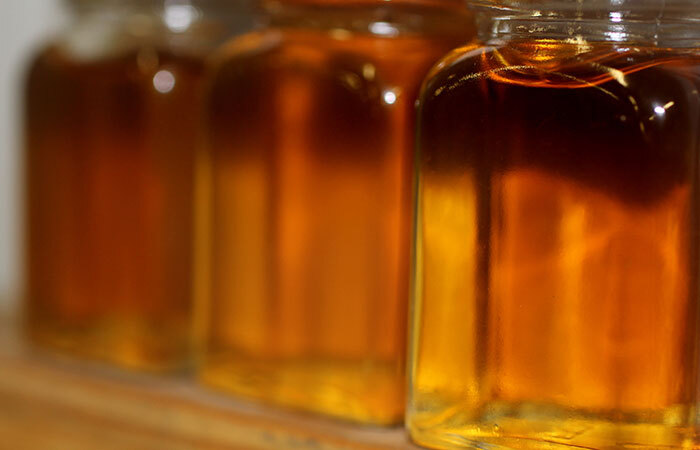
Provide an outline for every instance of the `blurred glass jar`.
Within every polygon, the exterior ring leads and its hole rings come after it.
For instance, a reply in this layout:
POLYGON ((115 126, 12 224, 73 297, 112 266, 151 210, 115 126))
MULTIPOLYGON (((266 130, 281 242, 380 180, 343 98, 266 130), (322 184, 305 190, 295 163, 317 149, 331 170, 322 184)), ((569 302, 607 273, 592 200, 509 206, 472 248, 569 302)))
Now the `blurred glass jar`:
POLYGON ((476 35, 472 18, 459 1, 309 1, 267 2, 268 28, 232 41, 220 53, 207 103, 210 170, 205 181, 212 188, 212 216, 207 233, 211 243, 211 291, 203 379, 208 383, 248 397, 361 422, 388 424, 402 421, 404 407, 406 324, 408 298, 414 105, 423 78, 437 58, 476 35))
POLYGON ((417 254, 408 425, 415 441, 429 446, 585 448, 696 448, 694 420, 698 403, 698 304, 700 109, 700 4, 683 0, 514 1, 506 0, 480 3, 484 45, 461 48, 442 60, 427 80, 419 105, 417 254))
POLYGON ((74 17, 72 25, 37 56, 29 73, 26 94, 26 322, 28 333, 37 343, 130 367, 159 370, 181 366, 189 357, 192 344, 193 309, 192 290, 194 160, 200 122, 205 58, 225 38, 252 29, 253 17, 243 2, 220 0, 75 0, 68 2, 74 17))

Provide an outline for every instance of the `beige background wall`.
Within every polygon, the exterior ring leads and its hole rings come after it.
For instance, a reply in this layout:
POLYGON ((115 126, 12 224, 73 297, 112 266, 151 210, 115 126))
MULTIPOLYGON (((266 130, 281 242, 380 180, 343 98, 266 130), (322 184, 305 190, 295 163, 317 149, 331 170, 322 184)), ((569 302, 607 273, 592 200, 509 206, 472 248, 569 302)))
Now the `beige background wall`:
POLYGON ((28 63, 34 53, 65 21, 62 2, 58 0, 0 0, 0 307, 4 308, 11 304, 17 296, 19 290, 22 231, 21 216, 21 98, 23 77, 28 63))

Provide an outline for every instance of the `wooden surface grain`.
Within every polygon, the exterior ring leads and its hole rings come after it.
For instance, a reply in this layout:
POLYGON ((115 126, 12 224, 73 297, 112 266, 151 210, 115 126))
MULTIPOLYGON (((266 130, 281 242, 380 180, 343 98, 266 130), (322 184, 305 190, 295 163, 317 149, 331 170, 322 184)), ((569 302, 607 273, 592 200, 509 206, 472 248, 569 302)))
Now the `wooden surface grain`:
POLYGON ((317 450, 346 449, 414 449, 400 428, 384 429, 358 426, 238 401, 201 387, 188 376, 160 377, 126 372, 95 364, 68 359, 44 353, 23 342, 12 321, 5 319, 0 322, 0 449, 24 450, 143 449, 313 449, 317 450))

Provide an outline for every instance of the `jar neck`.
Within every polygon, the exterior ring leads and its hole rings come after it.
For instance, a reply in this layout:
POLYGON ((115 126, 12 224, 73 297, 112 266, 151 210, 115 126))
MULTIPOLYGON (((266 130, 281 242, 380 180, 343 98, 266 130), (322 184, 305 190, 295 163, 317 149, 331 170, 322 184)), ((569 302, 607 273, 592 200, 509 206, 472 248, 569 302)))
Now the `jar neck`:
POLYGON ((67 0, 67 3, 73 14, 79 17, 88 15, 93 16, 98 15, 117 19, 136 15, 153 18, 160 19, 170 28, 178 30, 188 24, 200 21, 215 21, 224 22, 233 20, 237 16, 250 13, 253 9, 253 0, 67 0))
POLYGON ((484 42, 520 40, 552 40, 564 42, 605 42, 614 44, 669 48, 700 48, 700 6, 695 6, 692 0, 593 0, 578 2, 562 0, 555 2, 538 3, 536 8, 532 6, 516 8, 505 6, 494 7, 493 3, 472 5, 476 9, 479 38, 484 42), (688 5, 678 5, 684 2, 688 5))
POLYGON ((325 3, 317 1, 269 1, 262 3, 268 25, 277 28, 302 28, 310 30, 328 30, 375 35, 379 37, 395 37, 401 35, 424 34, 451 34, 460 35, 464 33, 465 27, 473 28, 473 16, 461 3, 448 1, 437 2, 393 1, 337 1, 325 3))
POLYGON ((87 61, 109 58, 146 48, 166 50, 173 53, 198 57, 209 54, 229 38, 249 31, 257 26, 257 19, 248 0, 69 0, 73 13, 73 22, 56 40, 58 48, 72 58, 87 61))

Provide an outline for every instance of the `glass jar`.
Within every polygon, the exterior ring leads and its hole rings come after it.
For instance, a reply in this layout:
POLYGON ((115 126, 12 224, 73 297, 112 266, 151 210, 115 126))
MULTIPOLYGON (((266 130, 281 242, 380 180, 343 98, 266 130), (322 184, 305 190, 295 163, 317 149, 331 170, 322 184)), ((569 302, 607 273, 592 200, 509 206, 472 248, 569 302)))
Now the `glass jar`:
POLYGON ((442 60, 428 78, 420 98, 419 119, 416 261, 408 426, 415 442, 432 446, 502 446, 512 448, 690 448, 696 443, 693 429, 699 384, 697 379, 698 325, 698 160, 700 156, 700 42, 698 2, 674 0, 505 1, 477 2, 482 45, 463 47, 442 60))
POLYGON ((32 64, 26 90, 26 176, 27 226, 26 313, 27 331, 33 340, 47 346, 132 367, 157 370, 178 367, 188 358, 192 343, 193 310, 192 289, 193 190, 195 146, 199 128, 205 57, 226 37, 251 29, 252 17, 241 3, 221 0, 75 0, 68 3, 75 16, 70 28, 45 47, 32 64))
POLYGON ((472 19, 460 2, 313 1, 266 3, 269 27, 231 41, 220 54, 207 104, 209 169, 206 180, 211 189, 211 290, 206 352, 201 375, 207 383, 247 397, 360 422, 390 424, 403 420, 406 332, 410 261, 411 189, 414 107, 421 81, 432 64, 451 49, 476 35, 472 19))

